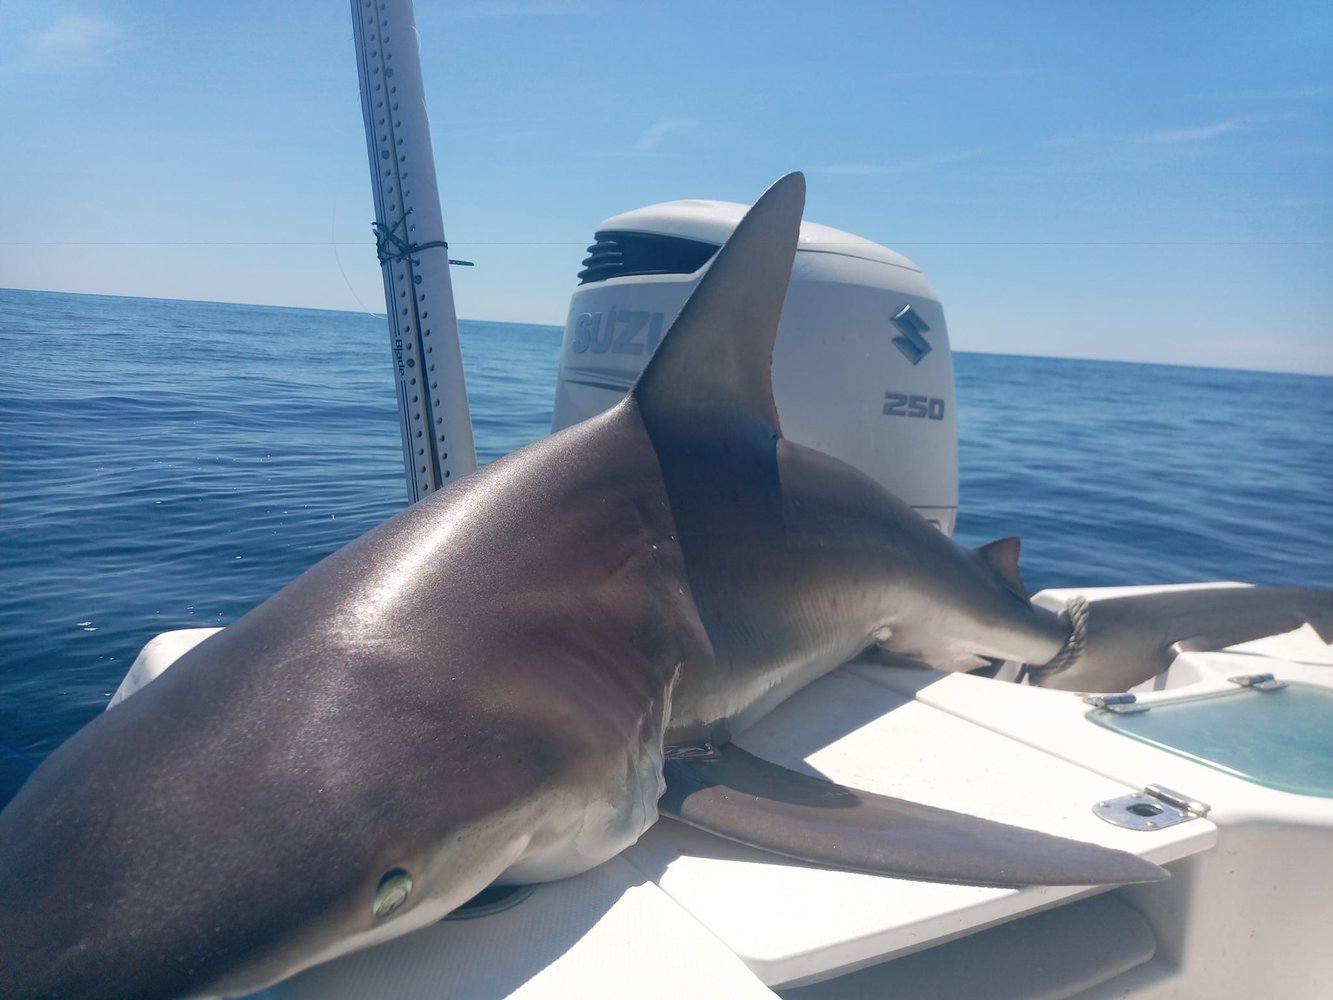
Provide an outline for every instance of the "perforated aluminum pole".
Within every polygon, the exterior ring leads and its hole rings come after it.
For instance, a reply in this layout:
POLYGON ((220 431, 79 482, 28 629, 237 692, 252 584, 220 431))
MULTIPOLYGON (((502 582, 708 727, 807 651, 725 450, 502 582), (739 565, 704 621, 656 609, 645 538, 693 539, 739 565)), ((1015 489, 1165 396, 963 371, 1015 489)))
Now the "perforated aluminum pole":
POLYGON ((402 432, 409 499, 414 502, 475 468, 476 458, 458 338, 458 330, 421 73, 419 40, 411 0, 350 0, 376 219, 377 249, 381 261, 402 432))

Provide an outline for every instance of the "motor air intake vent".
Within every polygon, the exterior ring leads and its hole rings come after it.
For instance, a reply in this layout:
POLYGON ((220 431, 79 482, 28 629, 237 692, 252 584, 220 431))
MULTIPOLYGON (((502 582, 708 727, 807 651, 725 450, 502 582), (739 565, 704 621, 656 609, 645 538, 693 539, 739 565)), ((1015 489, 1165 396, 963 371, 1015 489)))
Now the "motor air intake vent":
POLYGON ((589 255, 583 262, 583 268, 578 275, 580 285, 601 281, 614 277, 662 274, 691 274, 704 265, 718 251, 718 245, 674 236, 618 231, 601 231, 594 234, 597 241, 588 248, 589 255))

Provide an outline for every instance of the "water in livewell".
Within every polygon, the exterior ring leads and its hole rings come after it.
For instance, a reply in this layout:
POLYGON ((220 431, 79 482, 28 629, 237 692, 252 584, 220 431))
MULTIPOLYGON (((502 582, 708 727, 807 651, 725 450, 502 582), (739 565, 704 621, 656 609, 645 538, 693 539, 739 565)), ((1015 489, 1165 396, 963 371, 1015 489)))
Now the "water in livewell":
MULTIPOLYGON (((8 798, 38 760, 102 708, 144 642, 162 630, 228 623, 323 556, 401 508, 405 501, 396 408, 383 321, 365 314, 0 290, 0 802, 8 798)), ((1023 569, 1031 588, 1226 579, 1288 585, 1333 585, 1333 378, 961 353, 955 356, 960 424, 961 506, 957 536, 968 545, 1015 533, 1024 538, 1023 569)), ((558 327, 463 322, 462 337, 479 454, 488 461, 548 432, 560 338, 558 327)))

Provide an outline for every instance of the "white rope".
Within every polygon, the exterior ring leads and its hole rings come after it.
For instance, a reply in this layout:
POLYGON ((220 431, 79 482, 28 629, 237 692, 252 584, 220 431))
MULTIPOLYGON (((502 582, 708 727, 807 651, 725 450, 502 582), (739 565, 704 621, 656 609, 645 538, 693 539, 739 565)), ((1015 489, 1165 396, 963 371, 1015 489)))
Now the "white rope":
POLYGON ((1064 644, 1054 657, 1044 665, 1029 667, 1029 675, 1032 681, 1038 683, 1070 668, 1082 653, 1086 645, 1090 612, 1089 603, 1083 595, 1078 595, 1071 600, 1061 614, 1061 618, 1069 622, 1071 630, 1064 644))

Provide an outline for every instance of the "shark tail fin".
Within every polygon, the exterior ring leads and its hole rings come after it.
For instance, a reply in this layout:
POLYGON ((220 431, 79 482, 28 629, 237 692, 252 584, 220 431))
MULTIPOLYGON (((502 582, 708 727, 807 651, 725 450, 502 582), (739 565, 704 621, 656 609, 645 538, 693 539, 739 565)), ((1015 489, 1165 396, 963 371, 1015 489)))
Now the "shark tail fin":
MULTIPOLYGON (((1181 628, 1189 625, 1197 631, 1180 637, 1176 644, 1180 651, 1212 650, 1297 629, 1308 623, 1324 643, 1333 643, 1333 590, 1271 587, 1220 587, 1214 594, 1215 607, 1202 606, 1194 610, 1194 618, 1186 618, 1178 613, 1171 620, 1172 625, 1181 628)), ((1204 601, 1211 592, 1202 589, 1184 592, 1184 596, 1198 595, 1204 601)), ((1174 611, 1168 606, 1163 611, 1174 611)))
POLYGON ((1180 652, 1224 649, 1233 645, 1283 633, 1310 624, 1325 643, 1333 639, 1333 589, 1274 588, 1221 584, 1088 599, 1088 635, 1084 648, 1068 668, 1039 679, 1040 685, 1065 690, 1100 691, 1125 691, 1167 669, 1180 652))
POLYGON ((998 886, 1122 884, 1153 881, 1168 877, 1161 867, 1129 853, 843 786, 783 768, 729 744, 711 753, 677 753, 666 761, 667 790, 658 805, 661 813, 720 836, 781 855, 825 866, 922 880, 998 886))
POLYGON ((694 414, 729 410, 758 418, 780 433, 771 384, 772 352, 793 263, 805 197, 804 175, 792 172, 774 183, 750 209, 717 255, 630 392, 646 412, 694 414))

